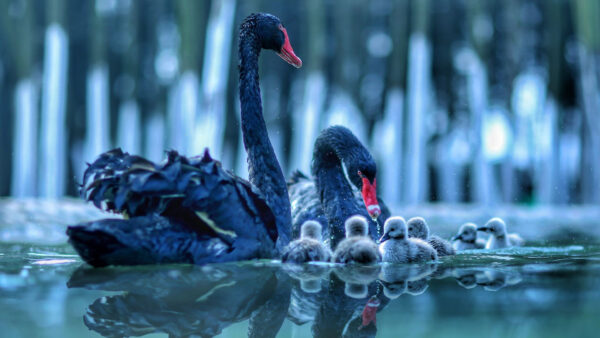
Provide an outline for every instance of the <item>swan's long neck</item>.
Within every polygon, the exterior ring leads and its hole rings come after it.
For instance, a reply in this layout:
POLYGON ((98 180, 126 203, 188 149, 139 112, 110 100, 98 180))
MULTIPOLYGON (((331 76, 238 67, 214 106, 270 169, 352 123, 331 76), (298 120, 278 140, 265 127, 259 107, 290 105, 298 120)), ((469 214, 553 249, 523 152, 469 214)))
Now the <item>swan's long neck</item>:
POLYGON ((344 176, 338 160, 338 165, 320 167, 315 174, 316 185, 320 198, 322 207, 329 224, 330 242, 331 247, 335 248, 339 242, 345 238, 345 232, 344 223, 348 217, 358 214, 363 214, 368 217, 364 211, 356 202, 352 190, 344 176))
POLYGON ((338 134, 331 130, 327 130, 318 137, 313 154, 312 173, 316 181, 316 185, 324 212, 329 224, 331 245, 332 248, 336 247, 338 242, 345 238, 345 232, 344 223, 348 217, 359 214, 365 216, 369 221, 369 235, 373 238, 377 238, 379 235, 376 223, 371 220, 363 205, 359 204, 355 198, 354 192, 343 171, 341 157, 347 158, 352 156, 351 151, 338 134))
POLYGON ((275 215, 279 237, 277 241, 277 248, 281 249, 290 241, 291 215, 291 209, 284 176, 268 136, 266 125, 263 117, 258 72, 258 59, 261 47, 259 40, 251 30, 241 31, 239 46, 239 57, 240 61, 239 68, 239 92, 241 107, 241 124, 244 146, 248 155, 249 181, 262 192, 269 206, 275 215))

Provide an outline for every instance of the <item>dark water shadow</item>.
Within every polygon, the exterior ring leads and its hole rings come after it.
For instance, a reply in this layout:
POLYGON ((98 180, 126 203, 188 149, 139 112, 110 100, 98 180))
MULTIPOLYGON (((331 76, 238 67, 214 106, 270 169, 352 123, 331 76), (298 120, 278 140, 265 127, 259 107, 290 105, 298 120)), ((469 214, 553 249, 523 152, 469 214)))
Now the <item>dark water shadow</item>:
POLYGON ((81 288, 123 293, 97 298, 88 308, 83 317, 87 328, 107 337, 138 336, 153 333, 165 333, 172 337, 191 336, 215 336, 232 324, 248 320, 248 337, 275 337, 286 319, 298 325, 310 325, 313 337, 374 337, 377 332, 377 314, 382 311, 392 302, 403 295, 418 296, 426 293, 431 279, 455 278, 458 285, 468 289, 479 286, 492 292, 520 281, 517 272, 508 273, 488 268, 453 268, 442 264, 357 266, 313 265, 284 265, 268 263, 250 264, 252 263, 199 266, 175 265, 95 269, 83 266, 74 272, 67 284, 69 288, 81 288))

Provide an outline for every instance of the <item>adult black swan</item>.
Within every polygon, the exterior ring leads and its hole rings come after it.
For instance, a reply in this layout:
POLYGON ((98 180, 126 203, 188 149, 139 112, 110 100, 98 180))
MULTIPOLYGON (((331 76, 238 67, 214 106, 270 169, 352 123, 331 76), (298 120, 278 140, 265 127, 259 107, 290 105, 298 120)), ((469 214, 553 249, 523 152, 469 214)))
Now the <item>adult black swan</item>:
POLYGON ((285 180, 269 139, 262 113, 258 73, 258 59, 261 49, 275 50, 283 60, 299 68, 303 62, 294 54, 285 28, 275 16, 261 13, 248 16, 241 25, 239 39, 239 87, 243 141, 248 154, 249 178, 248 182, 222 169, 219 162, 213 160, 206 151, 203 157, 187 158, 170 151, 166 163, 158 165, 137 156, 132 156, 117 149, 103 154, 85 171, 82 195, 98 207, 124 215, 130 219, 107 219, 69 227, 67 231, 70 242, 84 260, 93 266, 147 264, 177 262, 198 264, 272 257, 289 242, 291 219, 289 199, 285 180))
POLYGON ((385 205, 376 195, 376 164, 369 152, 349 129, 341 126, 332 126, 322 131, 316 140, 313 152, 313 160, 311 170, 314 181, 299 172, 295 173, 288 184, 288 188, 292 207, 292 235, 297 238, 301 224, 307 220, 318 220, 323 226, 323 237, 333 250, 339 241, 345 238, 344 223, 348 217, 359 214, 369 218, 369 235, 376 241, 382 234, 382 226, 389 215, 389 211, 385 205), (355 194, 348 180, 359 190, 361 194, 355 194), (347 178, 342 167, 346 168, 347 178))

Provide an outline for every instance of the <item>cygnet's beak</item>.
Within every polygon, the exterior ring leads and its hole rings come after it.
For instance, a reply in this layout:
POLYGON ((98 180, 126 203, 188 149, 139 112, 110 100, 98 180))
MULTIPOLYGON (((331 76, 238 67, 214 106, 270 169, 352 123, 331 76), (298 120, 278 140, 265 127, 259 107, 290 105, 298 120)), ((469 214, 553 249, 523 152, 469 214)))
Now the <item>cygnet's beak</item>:
POLYGON ((484 224, 484 226, 481 226, 477 227, 477 231, 479 231, 486 232, 491 230, 488 226, 487 228, 484 224))
POLYGON ((462 234, 458 234, 454 236, 451 239, 451 241, 462 240, 462 234))
POLYGON ((378 241, 378 243, 382 243, 390 239, 389 233, 385 233, 378 241))

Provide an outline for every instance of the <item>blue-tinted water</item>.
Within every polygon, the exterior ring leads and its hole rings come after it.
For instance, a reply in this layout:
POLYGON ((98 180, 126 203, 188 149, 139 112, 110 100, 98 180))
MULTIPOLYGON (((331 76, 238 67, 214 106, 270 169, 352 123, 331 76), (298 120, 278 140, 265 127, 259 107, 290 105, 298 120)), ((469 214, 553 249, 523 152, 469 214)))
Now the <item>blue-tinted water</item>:
POLYGON ((14 244, 0 244, 0 317, 1 337, 38 337, 137 336, 150 335, 243 337, 249 335, 257 337, 335 337, 339 336, 392 337, 460 337, 538 337, 594 337, 600 327, 600 245, 588 244, 557 246, 539 246, 493 251, 474 251, 447 258, 437 265, 384 265, 379 267, 354 269, 328 265, 286 266, 271 261, 205 266, 178 265, 93 269, 85 265, 67 245, 51 246, 14 244))
MULTIPOLYGON (((600 253, 597 208, 497 209, 494 214, 506 218, 510 231, 518 231, 528 240, 527 247, 492 251, 472 251, 445 258, 438 264, 347 268, 329 265, 290 266, 271 261, 205 266, 173 265, 93 269, 84 264, 66 243, 65 225, 106 216, 78 201, 0 200, 0 337, 201 336, 242 337, 320 337, 357 336, 374 337, 595 337, 600 330, 600 253)), ((489 216, 488 211, 435 205, 401 212, 404 216, 425 215, 436 233, 448 238, 465 219, 480 222, 489 216)))

